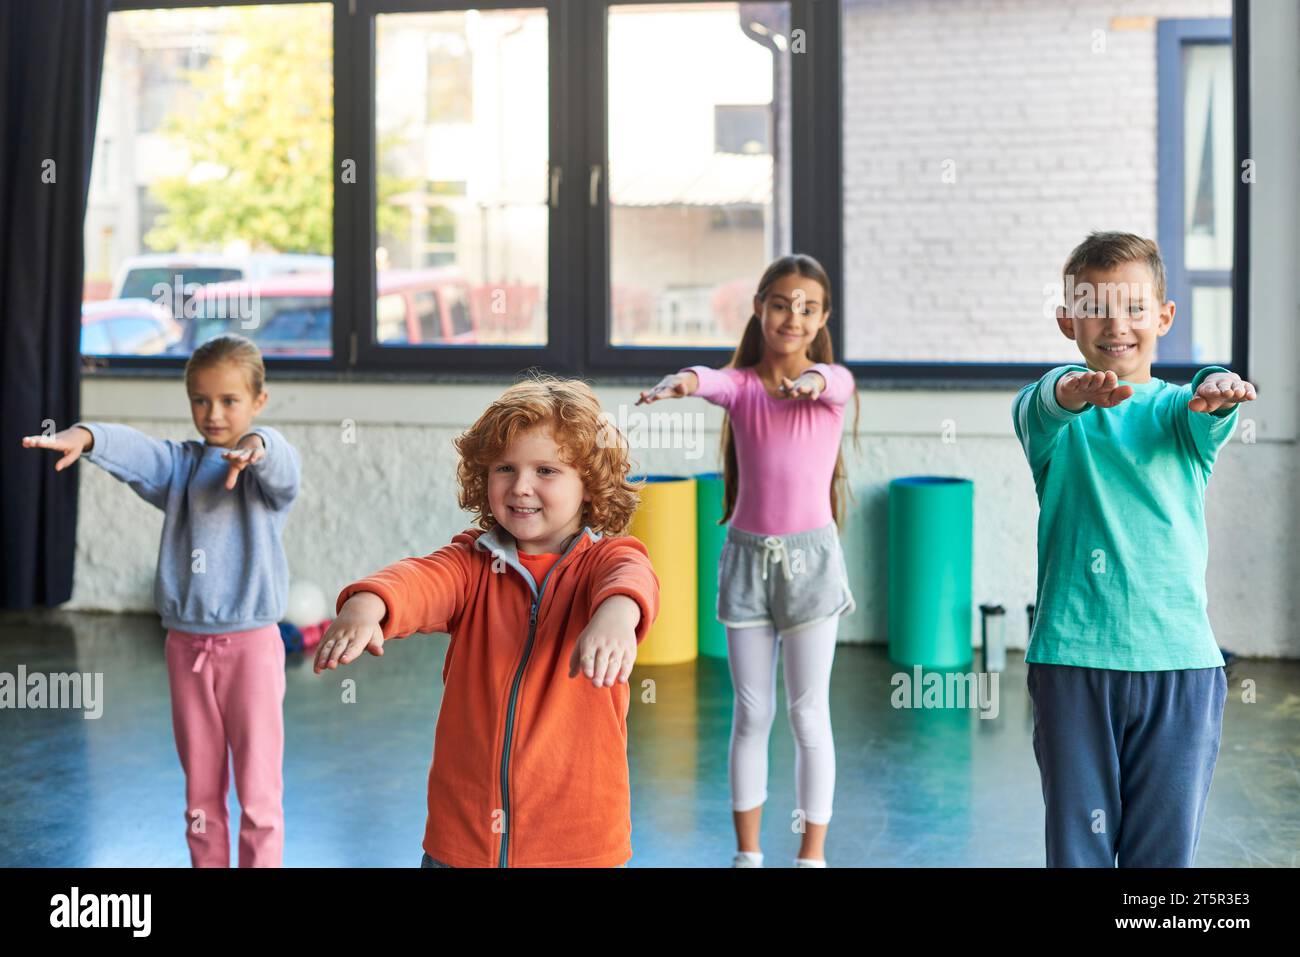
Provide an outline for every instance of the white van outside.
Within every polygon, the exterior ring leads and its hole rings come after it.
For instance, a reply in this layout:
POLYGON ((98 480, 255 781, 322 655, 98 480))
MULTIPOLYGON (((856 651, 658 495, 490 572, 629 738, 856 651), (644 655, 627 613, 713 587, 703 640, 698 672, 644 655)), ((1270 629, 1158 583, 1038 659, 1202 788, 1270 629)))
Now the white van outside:
POLYGON ((312 254, 257 253, 239 256, 203 253, 162 253, 130 256, 121 263, 114 282, 111 299, 138 298, 155 299, 154 288, 161 283, 170 288, 181 289, 190 284, 205 285, 216 282, 263 279, 270 276, 311 272, 333 271, 332 256, 312 254))

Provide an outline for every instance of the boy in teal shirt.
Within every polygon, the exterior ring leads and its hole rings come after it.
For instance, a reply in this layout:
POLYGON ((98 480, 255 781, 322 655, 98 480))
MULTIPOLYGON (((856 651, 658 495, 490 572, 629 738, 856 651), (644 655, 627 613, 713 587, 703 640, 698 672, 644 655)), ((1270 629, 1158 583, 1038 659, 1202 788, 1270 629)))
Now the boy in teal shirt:
POLYGON ((1057 309, 1058 326, 1077 345, 1087 364, 1058 367, 1018 393, 1013 406, 1015 430, 1031 466, 1039 501, 1037 613, 1026 656, 1034 717, 1034 746, 1045 798, 1047 866, 1183 866, 1193 860, 1218 749, 1226 687, 1223 663, 1208 620, 1205 580, 1208 549, 1203 497, 1217 453, 1235 430, 1238 403, 1255 399, 1255 388, 1224 368, 1203 368, 1188 386, 1176 386, 1150 376, 1157 342, 1172 326, 1176 304, 1165 300, 1164 266, 1155 243, 1130 234, 1095 232, 1073 251, 1065 267, 1066 305, 1057 309))

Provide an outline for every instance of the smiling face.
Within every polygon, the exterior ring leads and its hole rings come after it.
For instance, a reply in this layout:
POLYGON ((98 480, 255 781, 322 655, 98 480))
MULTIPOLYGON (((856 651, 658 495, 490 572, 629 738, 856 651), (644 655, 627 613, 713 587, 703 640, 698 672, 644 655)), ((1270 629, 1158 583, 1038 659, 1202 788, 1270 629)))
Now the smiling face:
POLYGON ((549 429, 538 427, 520 433, 488 467, 487 496, 492 517, 515 538, 519 551, 531 554, 559 552, 567 539, 581 530, 582 505, 591 500, 576 469, 564 461, 549 429))
POLYGON ((1136 383, 1149 382, 1158 339, 1167 334, 1172 324, 1175 308, 1173 301, 1160 302, 1151 270, 1145 263, 1129 262, 1110 269, 1083 269, 1076 275, 1073 302, 1057 310, 1058 325, 1065 336, 1076 341, 1088 367, 1095 371, 1113 371, 1119 379, 1136 383))
POLYGON ((189 390, 193 421, 209 445, 234 448, 239 439, 247 433, 254 417, 262 411, 268 397, 265 391, 256 396, 252 392, 247 372, 236 363, 222 362, 208 367, 194 370, 190 377, 189 390))
POLYGON ((760 317, 765 348, 777 356, 806 355, 816 335, 828 319, 830 312, 825 306, 826 292, 817 280, 793 273, 774 281, 764 298, 754 296, 754 313, 760 317))

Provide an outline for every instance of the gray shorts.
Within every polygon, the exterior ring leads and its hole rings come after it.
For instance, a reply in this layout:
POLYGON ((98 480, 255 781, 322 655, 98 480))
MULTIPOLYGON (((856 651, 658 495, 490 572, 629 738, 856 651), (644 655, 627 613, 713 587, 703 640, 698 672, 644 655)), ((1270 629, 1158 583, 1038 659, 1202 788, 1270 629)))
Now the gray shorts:
POLYGON ((729 628, 772 626, 781 634, 788 634, 854 611, 856 605, 848 584, 847 571, 836 526, 832 523, 820 529, 780 536, 764 536, 729 527, 719 560, 717 619, 729 628))

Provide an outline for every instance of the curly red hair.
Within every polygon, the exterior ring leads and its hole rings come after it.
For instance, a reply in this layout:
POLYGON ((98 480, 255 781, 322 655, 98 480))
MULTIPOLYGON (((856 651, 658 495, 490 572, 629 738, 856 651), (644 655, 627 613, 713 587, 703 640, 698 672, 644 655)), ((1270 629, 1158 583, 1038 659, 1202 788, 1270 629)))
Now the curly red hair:
POLYGON ((488 500, 488 469, 521 433, 540 427, 549 430, 566 463, 576 469, 591 500, 583 504, 582 522, 597 532, 617 535, 625 532, 638 505, 640 485, 627 479, 632 467, 625 439, 605 414, 590 387, 582 381, 538 374, 507 389, 454 444, 460 457, 457 471, 460 507, 477 514, 477 524, 486 531, 496 525, 488 500))

